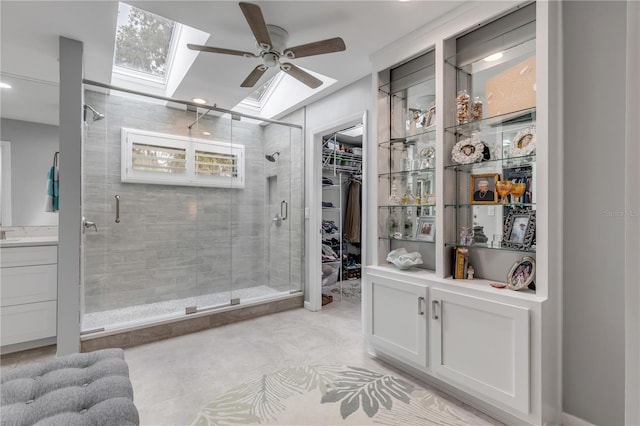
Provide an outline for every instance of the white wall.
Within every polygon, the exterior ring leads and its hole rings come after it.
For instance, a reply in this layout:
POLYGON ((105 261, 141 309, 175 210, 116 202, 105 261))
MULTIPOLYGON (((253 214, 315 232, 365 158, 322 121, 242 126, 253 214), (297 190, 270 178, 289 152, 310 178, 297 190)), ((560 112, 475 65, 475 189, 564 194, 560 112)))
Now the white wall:
POLYGON ((625 113, 626 2, 578 2, 568 1, 563 7, 564 43, 564 145, 564 195, 563 367, 563 387, 564 411, 597 425, 624 425, 625 377, 625 329, 624 314, 625 298, 624 251, 625 227, 625 113))
POLYGON ((11 157, 12 187, 11 191, 12 203, 12 226, 58 226, 58 214, 45 212, 45 203, 47 176, 49 169, 52 165, 54 153, 59 150, 58 127, 44 124, 8 119, 2 119, 0 129, 0 140, 11 142, 11 157))

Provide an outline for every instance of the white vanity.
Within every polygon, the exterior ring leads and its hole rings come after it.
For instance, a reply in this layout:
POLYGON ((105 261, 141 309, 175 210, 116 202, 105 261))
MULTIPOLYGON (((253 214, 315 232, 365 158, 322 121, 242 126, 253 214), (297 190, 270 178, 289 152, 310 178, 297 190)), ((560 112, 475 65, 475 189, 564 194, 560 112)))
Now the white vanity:
POLYGON ((0 280, 1 326, 0 341, 3 353, 11 352, 55 343, 57 316, 57 236, 32 236, 20 237, 7 234, 8 239, 0 240, 0 280))

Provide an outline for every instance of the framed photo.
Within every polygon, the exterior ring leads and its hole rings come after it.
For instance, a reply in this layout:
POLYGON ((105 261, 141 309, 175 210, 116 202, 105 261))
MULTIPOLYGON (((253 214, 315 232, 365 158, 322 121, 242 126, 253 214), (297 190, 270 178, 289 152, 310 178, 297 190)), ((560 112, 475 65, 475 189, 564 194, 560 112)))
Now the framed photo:
POLYGON ((416 233, 416 239, 431 242, 435 241, 435 216, 426 216, 418 218, 416 233))
POLYGON ((534 282, 535 274, 536 270, 535 259, 531 257, 523 257, 523 258, 515 262, 511 268, 507 276, 507 288, 514 290, 519 290, 524 289, 534 282))
POLYGON ((431 106, 426 113, 425 128, 427 128, 431 127, 435 125, 436 113, 436 106, 431 106))
POLYGON ((525 249, 530 248, 535 241, 536 217, 536 210, 515 208, 510 210, 505 220, 502 246, 517 249, 525 249))
POLYGON ((535 151, 536 145, 536 130, 535 126, 531 126, 527 128, 519 131, 511 142, 508 149, 508 157, 517 157, 526 156, 531 154, 535 151))
POLYGON ((471 175, 470 190, 470 204, 496 204, 498 201, 498 195, 496 191, 496 183, 499 179, 499 174, 483 174, 471 175))

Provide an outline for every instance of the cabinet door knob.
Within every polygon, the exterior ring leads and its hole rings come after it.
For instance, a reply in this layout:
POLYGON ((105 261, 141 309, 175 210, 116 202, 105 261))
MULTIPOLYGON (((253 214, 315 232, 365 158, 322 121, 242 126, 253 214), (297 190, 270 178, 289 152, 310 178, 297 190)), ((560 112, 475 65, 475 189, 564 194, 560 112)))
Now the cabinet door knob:
POLYGON ((418 297, 418 315, 424 315, 423 304, 423 303, 425 299, 424 297, 418 297))
POLYGON ((437 320, 439 319, 438 311, 439 307, 439 301, 435 300, 433 300, 432 303, 432 319, 437 320))

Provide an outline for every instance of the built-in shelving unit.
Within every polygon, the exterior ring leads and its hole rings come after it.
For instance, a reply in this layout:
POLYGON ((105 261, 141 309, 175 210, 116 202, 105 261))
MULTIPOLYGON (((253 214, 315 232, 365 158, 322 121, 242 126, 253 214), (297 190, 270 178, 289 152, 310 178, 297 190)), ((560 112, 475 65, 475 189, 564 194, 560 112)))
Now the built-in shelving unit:
POLYGON ((438 385, 508 424, 559 424, 562 404, 556 381, 561 376, 560 353, 559 304, 561 280, 555 275, 551 229, 560 229, 558 209, 548 202, 558 194, 549 177, 559 173, 549 155, 557 150, 549 130, 555 118, 546 112, 557 108, 548 86, 554 65, 538 49, 554 49, 547 25, 559 17, 559 9, 551 2, 513 4, 471 5, 466 13, 438 28, 411 39, 424 48, 397 43, 384 49, 373 58, 375 74, 378 161, 370 176, 376 182, 375 227, 368 228, 377 242, 371 264, 366 267, 363 291, 365 330, 369 351, 438 385), (419 252, 426 264, 403 271, 386 261, 387 253, 400 248, 419 252), (425 238, 416 231, 426 218, 433 224, 434 238, 425 238), (425 112, 438 117, 432 122, 424 116, 425 112))
POLYGON ((436 212, 435 184, 436 180, 436 129, 434 56, 432 51, 414 60, 413 65, 390 70, 388 81, 378 87, 378 96, 385 99, 387 110, 381 112, 388 126, 383 135, 379 135, 378 152, 378 184, 379 264, 386 264, 386 253, 399 249, 420 253, 423 263, 417 267, 435 270, 436 212))

